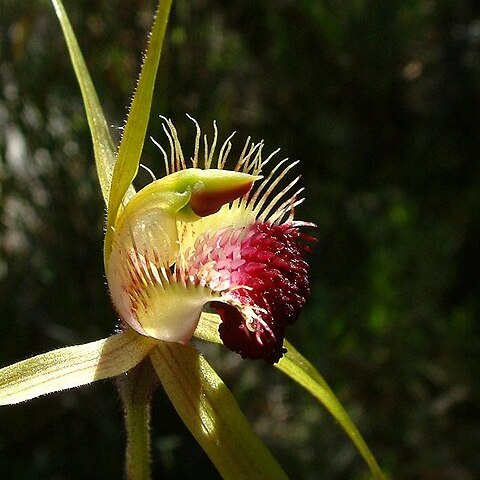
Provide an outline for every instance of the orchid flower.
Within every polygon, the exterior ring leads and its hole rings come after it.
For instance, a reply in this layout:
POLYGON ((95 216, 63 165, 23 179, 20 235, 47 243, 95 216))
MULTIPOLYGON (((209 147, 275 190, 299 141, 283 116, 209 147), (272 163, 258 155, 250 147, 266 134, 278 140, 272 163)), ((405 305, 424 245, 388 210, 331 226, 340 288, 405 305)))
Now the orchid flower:
POLYGON ((151 393, 159 381, 184 422, 224 478, 282 479, 287 476, 245 418, 231 393, 207 361, 192 344, 192 338, 222 344, 245 358, 262 359, 287 375, 317 398, 336 419, 357 447, 375 478, 384 478, 376 461, 346 412, 319 373, 284 339, 286 328, 296 321, 309 293, 306 256, 313 239, 304 230, 314 224, 294 220, 294 209, 302 200, 297 178, 286 184, 286 176, 296 165, 285 160, 275 164, 275 152, 263 159, 263 143, 254 144, 248 139, 232 170, 227 169, 232 135, 217 149, 218 132, 214 123, 214 137, 210 142, 195 121, 196 137, 191 158, 187 162, 173 122, 164 118, 163 126, 169 148, 164 148, 158 143, 167 174, 136 192, 132 184, 138 170, 150 112, 154 84, 172 0, 164 0, 159 4, 142 70, 118 150, 114 147, 105 118, 79 47, 61 0, 52 0, 64 34, 81 90, 92 137, 99 181, 107 207, 104 254, 106 274, 111 297, 122 324, 121 332, 91 343, 63 348, 33 357, 0 370, 0 405, 9 405, 107 378, 116 378, 125 411, 127 435, 127 476, 132 479, 149 478, 149 413, 151 393), (204 313, 207 303, 215 313, 204 313))

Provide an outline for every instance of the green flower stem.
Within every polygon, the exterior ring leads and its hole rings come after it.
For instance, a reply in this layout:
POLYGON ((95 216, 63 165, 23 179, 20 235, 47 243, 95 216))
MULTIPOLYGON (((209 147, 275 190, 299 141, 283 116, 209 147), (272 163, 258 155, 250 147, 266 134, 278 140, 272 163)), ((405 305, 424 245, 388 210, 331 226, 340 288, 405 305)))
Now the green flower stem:
POLYGON ((117 384, 124 409, 127 435, 126 460, 126 476, 128 480, 150 480, 151 448, 150 425, 151 396, 158 383, 158 378, 151 364, 149 359, 145 359, 142 363, 124 375, 117 378, 117 384))

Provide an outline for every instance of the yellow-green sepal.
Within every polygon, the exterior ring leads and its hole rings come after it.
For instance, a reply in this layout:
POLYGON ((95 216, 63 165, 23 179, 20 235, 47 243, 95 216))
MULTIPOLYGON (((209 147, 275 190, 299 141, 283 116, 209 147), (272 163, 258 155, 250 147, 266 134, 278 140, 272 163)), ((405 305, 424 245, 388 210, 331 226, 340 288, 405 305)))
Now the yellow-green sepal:
POLYGON ((14 404, 47 394, 87 384, 97 380, 113 377, 122 374, 135 366, 148 354, 155 344, 154 340, 139 335, 131 329, 105 339, 81 345, 66 347, 33 357, 15 364, 0 369, 0 405, 14 404))
MULTIPOLYGON (((273 366, 284 373, 304 388, 324 406, 338 422, 350 438, 367 464, 374 479, 383 480, 384 476, 374 456, 347 412, 319 372, 314 368, 312 364, 299 353, 289 342, 285 340, 285 345, 287 352, 278 363, 273 366)), ((203 313, 196 330, 194 336, 200 339, 214 343, 222 343, 218 330, 221 318, 216 314, 203 313)))
POLYGON ((137 88, 132 101, 127 121, 124 128, 113 173, 111 188, 109 193, 107 209, 107 223, 104 250, 104 257, 105 267, 107 267, 113 240, 113 229, 121 205, 128 202, 128 191, 138 170, 150 114, 155 81, 162 48, 172 0, 162 0, 158 6, 148 45, 137 88))
POLYGON ((353 443, 367 464, 374 480, 384 480, 384 476, 373 454, 347 412, 324 379, 308 360, 303 357, 288 341, 284 341, 287 352, 284 356, 275 366, 277 368, 308 391, 312 395, 326 408, 342 427, 353 443))
POLYGON ((239 480, 288 480, 285 473, 255 432, 241 411, 235 399, 229 390, 213 369, 191 344, 183 345, 161 342, 151 352, 150 357, 153 365, 163 386, 179 415, 216 467, 223 478, 239 480))

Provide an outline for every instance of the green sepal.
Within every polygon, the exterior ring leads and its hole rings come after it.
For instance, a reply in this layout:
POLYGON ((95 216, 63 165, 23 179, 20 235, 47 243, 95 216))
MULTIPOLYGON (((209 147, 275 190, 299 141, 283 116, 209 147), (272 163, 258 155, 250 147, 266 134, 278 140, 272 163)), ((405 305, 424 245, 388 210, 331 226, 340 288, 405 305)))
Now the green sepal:
POLYGON ((105 339, 85 344, 58 349, 25 360, 0 369, 0 405, 14 404, 35 398, 39 396, 84 385, 94 381, 119 375, 132 368, 140 362, 149 352, 155 344, 153 340, 139 335, 132 330, 124 332, 105 339))
POLYGON ((385 478, 375 458, 348 414, 325 380, 320 374, 288 341, 284 342, 287 352, 278 363, 273 365, 303 387, 319 401, 331 414, 342 427, 366 462, 374 479, 381 480, 385 478))
MULTIPOLYGON (((93 144, 97 173, 103 196, 106 204, 110 193, 113 171, 116 159, 116 152, 104 114, 76 38, 68 17, 61 0, 51 0, 63 31, 74 70, 80 87, 93 144)), ((127 193, 127 198, 131 197, 135 192, 131 184, 127 193)))
POLYGON ((214 464, 223 478, 239 480, 286 480, 287 476, 255 432, 241 411, 233 395, 209 364, 191 344, 183 345, 161 342, 152 351, 150 357, 154 367, 166 392, 183 421, 214 464))
POLYGON ((113 239, 113 228, 117 219, 117 215, 122 203, 127 203, 128 199, 125 195, 137 173, 143 148, 152 102, 154 86, 172 0, 162 0, 158 6, 147 49, 136 91, 132 101, 129 114, 124 129, 113 174, 107 209, 107 223, 104 250, 104 262, 106 268, 111 251, 113 239))
MULTIPOLYGON (((284 341, 287 352, 278 363, 273 365, 303 387, 326 408, 344 429, 369 467, 373 477, 378 480, 385 479, 375 458, 348 414, 322 376, 289 342, 284 341)), ((202 313, 200 321, 194 334, 197 338, 217 344, 222 343, 218 330, 220 318, 217 314, 202 313)))

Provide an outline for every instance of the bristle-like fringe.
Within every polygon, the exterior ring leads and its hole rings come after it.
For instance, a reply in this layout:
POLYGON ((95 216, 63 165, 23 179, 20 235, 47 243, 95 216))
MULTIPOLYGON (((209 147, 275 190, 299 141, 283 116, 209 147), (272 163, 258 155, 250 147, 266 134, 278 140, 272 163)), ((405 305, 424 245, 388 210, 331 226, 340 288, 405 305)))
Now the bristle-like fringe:
MULTIPOLYGON (((300 177, 293 179, 287 186, 276 192, 277 187, 285 178, 290 171, 296 167, 298 161, 291 162, 286 158, 276 164, 264 180, 246 196, 233 202, 232 207, 244 208, 252 212, 256 219, 262 222, 280 223, 293 221, 295 207, 304 200, 300 195, 303 189, 292 192, 300 177)), ((216 121, 213 122, 213 138, 210 146, 206 133, 202 137, 202 132, 198 123, 194 118, 187 114, 188 118, 194 123, 196 130, 194 150, 190 161, 193 168, 211 169, 209 168, 225 169, 232 146, 232 139, 235 135, 235 131, 225 140, 219 150, 218 159, 214 161, 219 136, 216 121), (201 148, 203 158, 199 158, 201 148)), ((239 158, 233 167, 234 171, 239 171, 257 176, 261 175, 265 167, 281 149, 276 149, 266 158, 262 160, 263 141, 255 143, 248 137, 239 158)), ((162 152, 167 175, 187 168, 184 156, 175 126, 171 120, 161 116, 163 122, 162 127, 169 143, 170 151, 169 155, 158 142, 152 139, 154 143, 162 152)))

